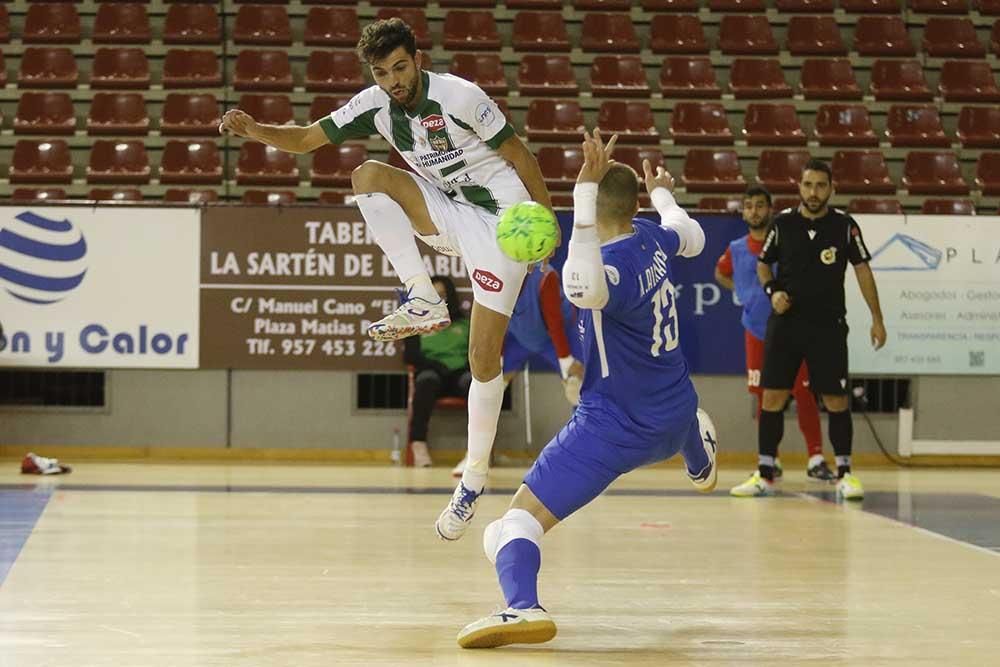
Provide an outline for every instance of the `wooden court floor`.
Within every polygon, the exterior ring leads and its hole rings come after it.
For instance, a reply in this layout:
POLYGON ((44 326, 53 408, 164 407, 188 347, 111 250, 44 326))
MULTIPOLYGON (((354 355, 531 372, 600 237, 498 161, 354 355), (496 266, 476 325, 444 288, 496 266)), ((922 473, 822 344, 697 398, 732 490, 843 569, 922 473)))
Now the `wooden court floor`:
POLYGON ((445 469, 411 470, 371 466, 196 465, 84 463, 64 478, 21 477, 13 461, 0 464, 0 666, 82 666, 543 665, 999 665, 1000 646, 1000 470, 859 470, 870 496, 859 506, 841 506, 821 498, 826 488, 807 484, 800 470, 788 470, 784 497, 758 500, 731 499, 724 491, 750 471, 726 470, 715 495, 693 495, 678 469, 636 471, 544 539, 540 594, 560 628, 555 641, 538 647, 463 652, 454 639, 461 626, 491 612, 502 602, 492 569, 481 552, 481 529, 502 511, 523 470, 497 469, 470 533, 460 543, 440 543, 431 526, 453 485, 445 469))

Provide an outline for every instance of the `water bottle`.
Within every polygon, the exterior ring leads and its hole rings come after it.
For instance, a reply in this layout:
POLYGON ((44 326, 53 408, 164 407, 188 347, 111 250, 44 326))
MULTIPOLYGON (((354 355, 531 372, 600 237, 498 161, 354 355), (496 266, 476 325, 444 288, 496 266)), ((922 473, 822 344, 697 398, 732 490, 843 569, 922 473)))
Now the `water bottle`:
POLYGON ((390 460, 395 465, 401 465, 402 461, 402 456, 400 435, 400 431, 397 426, 394 430, 392 444, 392 448, 390 452, 390 460))

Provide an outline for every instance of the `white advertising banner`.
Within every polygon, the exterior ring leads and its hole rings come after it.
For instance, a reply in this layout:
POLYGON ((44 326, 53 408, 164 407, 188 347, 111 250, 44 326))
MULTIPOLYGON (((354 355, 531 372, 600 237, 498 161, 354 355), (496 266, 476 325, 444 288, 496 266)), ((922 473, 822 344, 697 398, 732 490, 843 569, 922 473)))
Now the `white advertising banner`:
POLYGON ((199 359, 199 259, 200 249, 199 210, 178 208, 5 206, 0 207, 0 321, 3 325, 6 345, 0 355, 1 366, 132 368, 197 368, 199 359))
POLYGON ((870 342, 870 315, 853 275, 846 278, 846 288, 851 372, 857 374, 1000 374, 1000 216, 892 216, 858 215, 857 219, 872 257, 871 264, 879 292, 888 337, 885 348, 873 352, 870 342))

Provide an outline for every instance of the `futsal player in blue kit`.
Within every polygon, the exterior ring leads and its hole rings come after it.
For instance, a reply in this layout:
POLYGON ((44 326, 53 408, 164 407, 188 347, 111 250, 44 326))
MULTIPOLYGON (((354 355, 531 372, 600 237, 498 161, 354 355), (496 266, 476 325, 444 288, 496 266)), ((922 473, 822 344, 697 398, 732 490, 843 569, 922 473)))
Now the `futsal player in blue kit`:
POLYGON ((502 517, 484 530, 484 551, 494 565, 508 608, 466 626, 457 637, 462 648, 488 648, 517 643, 542 643, 556 636, 556 624, 539 603, 537 591, 541 537, 560 522, 601 494, 617 477, 632 470, 682 454, 690 481, 699 491, 712 492, 717 482, 715 429, 706 413, 698 408, 698 399, 679 345, 675 297, 670 263, 673 256, 694 257, 703 250, 705 239, 703 229, 677 205, 672 195, 673 178, 661 168, 653 169, 644 161, 645 183, 662 223, 637 218, 639 177, 630 167, 610 161, 617 136, 604 145, 598 130, 584 135, 584 160, 574 193, 575 220, 563 276, 565 294, 579 309, 585 372, 579 407, 561 432, 544 448, 502 517))

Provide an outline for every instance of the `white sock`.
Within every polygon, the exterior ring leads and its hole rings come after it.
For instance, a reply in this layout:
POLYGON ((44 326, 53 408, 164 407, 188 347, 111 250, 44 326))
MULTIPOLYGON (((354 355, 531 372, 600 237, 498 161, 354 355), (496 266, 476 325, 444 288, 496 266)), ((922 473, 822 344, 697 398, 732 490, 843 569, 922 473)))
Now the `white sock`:
POLYGON ((807 467, 811 469, 816 466, 825 461, 825 460, 822 454, 817 454, 810 457, 808 461, 807 467))
POLYGON ((503 398, 504 388, 503 373, 484 383, 473 378, 468 397, 468 458, 461 482, 469 489, 479 492, 484 488, 488 474, 490 457, 494 441, 503 398))
POLYGON ((417 247, 412 226, 408 217, 397 202, 384 193, 370 193, 356 196, 355 200, 374 237, 403 283, 410 289, 411 296, 422 298, 432 303, 436 303, 440 300, 434 288, 417 247))

